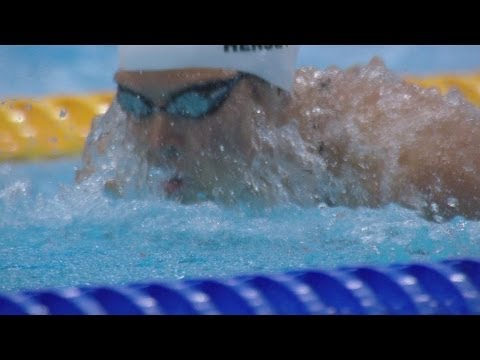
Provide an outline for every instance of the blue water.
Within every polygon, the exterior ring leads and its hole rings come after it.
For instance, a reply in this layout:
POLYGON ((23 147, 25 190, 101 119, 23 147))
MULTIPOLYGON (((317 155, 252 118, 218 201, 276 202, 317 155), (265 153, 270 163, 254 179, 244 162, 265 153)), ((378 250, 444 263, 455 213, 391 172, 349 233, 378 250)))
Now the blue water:
MULTIPOLYGON (((80 165, 77 158, 42 163, 0 164, 0 292, 87 284, 118 284, 155 279, 170 280, 197 277, 212 277, 257 272, 273 272, 290 269, 434 260, 455 257, 480 257, 480 222, 456 218, 442 224, 429 222, 419 217, 415 212, 392 205, 382 209, 313 208, 304 209, 293 206, 278 207, 273 209, 227 208, 211 203, 187 206, 168 201, 148 200, 115 200, 95 191, 74 186, 74 169, 80 165)), ((0 70, 0 95, 39 94, 96 90, 113 88, 111 77, 115 67, 115 47, 6 47, 0 47, 0 63, 7 64, 14 71, 0 70)), ((322 66, 332 62, 342 66, 366 61, 374 52, 384 56, 388 65, 401 72, 420 73, 451 70, 462 71, 480 68, 480 47, 458 47, 453 53, 451 47, 333 47, 309 48, 303 49, 300 63, 322 66)))

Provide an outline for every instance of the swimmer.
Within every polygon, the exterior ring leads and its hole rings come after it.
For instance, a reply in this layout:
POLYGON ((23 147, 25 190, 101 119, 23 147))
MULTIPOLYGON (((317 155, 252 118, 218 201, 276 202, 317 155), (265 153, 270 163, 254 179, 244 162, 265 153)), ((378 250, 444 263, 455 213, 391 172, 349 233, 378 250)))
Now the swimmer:
POLYGON ((424 89, 404 81, 386 69, 381 60, 375 58, 367 66, 356 66, 344 71, 334 67, 323 70, 311 68, 294 70, 298 47, 290 45, 169 45, 165 46, 120 46, 121 67, 115 77, 118 87, 116 98, 108 112, 94 122, 83 156, 84 167, 76 176, 81 182, 99 171, 99 158, 109 158, 113 176, 105 182, 106 187, 122 195, 125 180, 140 173, 138 169, 127 174, 119 154, 135 156, 144 169, 164 168, 170 174, 161 185, 165 195, 186 203, 205 200, 233 203, 240 200, 259 200, 268 204, 291 202, 304 206, 320 205, 359 207, 381 207, 393 202, 418 211, 426 218, 439 221, 459 215, 480 220, 480 109, 468 103, 458 92, 443 96, 435 89, 424 89))

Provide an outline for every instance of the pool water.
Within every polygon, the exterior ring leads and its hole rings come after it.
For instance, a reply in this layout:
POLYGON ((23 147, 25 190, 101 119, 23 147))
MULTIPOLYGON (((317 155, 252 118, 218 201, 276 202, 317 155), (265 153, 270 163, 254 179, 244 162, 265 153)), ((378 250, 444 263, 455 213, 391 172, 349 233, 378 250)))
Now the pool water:
POLYGON ((171 280, 188 278, 230 276, 243 273, 272 272, 302 268, 312 268, 367 264, 389 264, 395 262, 426 261, 459 257, 480 257, 480 222, 466 220, 458 217, 441 224, 426 221, 412 211, 393 205, 380 209, 357 209, 320 207, 304 209, 292 205, 267 209, 253 209, 240 205, 228 208, 212 203, 181 205, 171 201, 147 200, 117 200, 95 190, 79 187, 74 184, 74 168, 80 165, 80 159, 70 159, 35 164, 0 164, 0 292, 13 292, 18 290, 96 284, 123 284, 144 280, 171 280))
MULTIPOLYGON (((25 289, 54 288, 78 285, 103 285, 124 284, 146 280, 172 280, 203 277, 219 277, 258 272, 276 272, 285 270, 367 264, 378 265, 400 262, 428 261, 460 257, 480 257, 480 222, 457 217, 443 223, 428 222, 413 211, 392 204, 382 209, 330 207, 301 208, 291 205, 260 209, 241 205, 227 207, 212 203, 181 205, 172 201, 153 199, 115 199, 97 189, 75 185, 74 172, 80 165, 80 158, 72 158, 40 163, 0 164, 0 292, 14 292, 25 289)), ((4 73, 0 92, 3 96, 112 88, 110 76, 106 77, 104 72, 112 72, 114 67, 114 50, 111 46, 100 49, 88 47, 72 55, 75 49, 68 48, 56 54, 56 77, 49 81, 48 76, 38 77, 39 68, 28 67, 32 52, 49 57, 42 50, 20 47, 13 50, 3 46, 0 50, 0 62, 15 61, 15 55, 24 60, 28 75, 18 76, 15 82, 4 73), (71 71, 72 58, 79 58, 79 74, 71 71), (89 75, 91 82, 75 81, 89 75), (89 59, 87 63, 80 61, 82 56, 89 59), (32 78, 40 79, 32 85, 32 78)), ((312 47, 303 50, 302 65, 325 66, 321 61, 347 66, 341 61, 366 62, 373 53, 382 55, 390 67, 397 71, 419 73, 473 69, 480 53, 480 47, 459 47, 455 53, 463 62, 444 55, 454 53, 447 47, 330 47, 327 58, 312 47)))

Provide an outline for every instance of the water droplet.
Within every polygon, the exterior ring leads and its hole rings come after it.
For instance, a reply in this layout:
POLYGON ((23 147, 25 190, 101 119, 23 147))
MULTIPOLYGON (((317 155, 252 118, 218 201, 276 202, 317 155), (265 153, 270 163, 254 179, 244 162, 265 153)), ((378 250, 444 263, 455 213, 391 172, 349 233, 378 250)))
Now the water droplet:
POLYGON ((351 280, 346 283, 346 287, 350 290, 357 290, 363 287, 362 282, 355 280, 351 280))
POLYGON ((68 115, 68 111, 66 109, 62 108, 59 113, 60 120, 61 119, 65 119, 68 115))
POLYGON ((198 192, 200 193, 197 193, 197 197, 199 201, 205 201, 207 198, 206 194, 202 192, 198 192))
POLYGON ((454 208, 458 207, 459 203, 457 198, 451 197, 449 197, 447 201, 448 206, 454 208))
POLYGON ((460 273, 455 273, 450 276, 450 281, 458 283, 466 281, 466 278, 464 274, 460 273))

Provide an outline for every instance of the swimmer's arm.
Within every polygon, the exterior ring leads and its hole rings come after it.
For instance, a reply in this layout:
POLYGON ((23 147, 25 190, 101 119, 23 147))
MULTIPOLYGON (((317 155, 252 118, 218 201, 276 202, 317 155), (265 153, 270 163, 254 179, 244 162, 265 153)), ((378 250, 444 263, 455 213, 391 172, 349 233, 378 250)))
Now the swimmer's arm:
POLYGON ((326 169, 345 189, 346 197, 339 200, 339 204, 351 206, 382 206, 391 202, 399 203, 406 207, 422 211, 426 217, 432 219, 437 215, 444 218, 460 215, 469 218, 480 219, 480 157, 478 153, 480 145, 480 111, 463 99, 456 100, 427 92, 416 86, 405 83, 392 88, 392 94, 398 91, 397 98, 405 100, 407 94, 409 101, 404 100, 397 102, 391 112, 385 112, 385 106, 379 106, 380 88, 365 92, 365 82, 353 73, 331 83, 329 92, 324 91, 299 95, 302 108, 316 106, 323 109, 323 113, 312 118, 306 117, 301 124, 302 136, 312 146, 312 152, 321 156, 325 163, 326 169), (314 100, 314 105, 302 103, 314 100), (351 84, 357 86, 352 90, 351 84))
POLYGON ((432 124, 416 134, 416 139, 412 142, 405 142, 402 146, 398 159, 399 167, 402 171, 398 178, 400 181, 405 174, 404 183, 399 182, 396 189, 399 200, 406 204, 412 203, 407 190, 412 187, 421 193, 425 202, 424 211, 428 218, 437 216, 448 218, 459 215, 469 218, 480 219, 480 157, 478 153, 478 147, 480 143, 480 115, 470 116, 457 108, 452 113, 436 120, 432 124))

